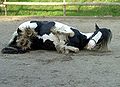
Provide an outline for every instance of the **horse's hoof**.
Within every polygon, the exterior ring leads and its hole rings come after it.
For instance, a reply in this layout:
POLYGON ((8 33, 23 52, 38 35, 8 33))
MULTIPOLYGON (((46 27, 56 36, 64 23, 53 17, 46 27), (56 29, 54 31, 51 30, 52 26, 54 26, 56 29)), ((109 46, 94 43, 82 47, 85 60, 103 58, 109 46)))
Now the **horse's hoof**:
POLYGON ((77 49, 76 47, 74 50, 75 53, 78 53, 79 51, 78 47, 77 49))

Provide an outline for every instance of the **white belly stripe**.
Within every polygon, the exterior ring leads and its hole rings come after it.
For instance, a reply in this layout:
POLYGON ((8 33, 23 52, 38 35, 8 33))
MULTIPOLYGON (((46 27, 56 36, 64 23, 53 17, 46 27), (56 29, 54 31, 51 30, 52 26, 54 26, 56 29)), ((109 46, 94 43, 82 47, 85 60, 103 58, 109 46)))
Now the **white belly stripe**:
POLYGON ((59 41, 57 37, 58 36, 53 35, 55 34, 50 33, 49 35, 45 34, 42 36, 36 36, 40 39, 43 39, 43 43, 44 42, 47 40, 54 41, 52 42, 56 45, 59 41))

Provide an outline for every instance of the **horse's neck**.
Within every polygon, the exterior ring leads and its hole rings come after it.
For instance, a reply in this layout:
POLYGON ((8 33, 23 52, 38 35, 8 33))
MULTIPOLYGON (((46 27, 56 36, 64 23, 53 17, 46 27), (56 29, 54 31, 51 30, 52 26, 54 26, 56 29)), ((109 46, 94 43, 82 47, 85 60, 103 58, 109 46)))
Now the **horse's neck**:
POLYGON ((86 36, 87 38, 87 39, 91 37, 94 33, 95 32, 90 33, 86 33, 80 32, 82 34, 86 36))

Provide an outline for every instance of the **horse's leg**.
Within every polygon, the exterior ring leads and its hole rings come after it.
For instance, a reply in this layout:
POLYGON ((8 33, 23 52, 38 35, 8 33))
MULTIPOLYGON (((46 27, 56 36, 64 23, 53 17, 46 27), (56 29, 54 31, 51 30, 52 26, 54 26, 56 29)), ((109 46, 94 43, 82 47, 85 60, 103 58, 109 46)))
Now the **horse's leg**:
POLYGON ((68 39, 68 36, 65 34, 55 33, 57 34, 53 34, 58 38, 58 41, 55 47, 56 47, 56 50, 60 53, 65 53, 65 45, 68 39))
POLYGON ((70 27, 65 28, 63 27, 59 28, 55 27, 54 26, 51 30, 52 33, 57 34, 62 34, 66 35, 70 37, 73 37, 75 34, 74 33, 70 28, 70 27))
POLYGON ((68 40, 68 38, 72 32, 74 35, 74 32, 73 31, 69 32, 71 31, 67 32, 66 30, 62 29, 58 30, 60 29, 57 30, 56 28, 54 29, 52 29, 52 33, 57 36, 57 37, 59 41, 57 45, 55 46, 57 51, 60 53, 66 53, 66 54, 70 52, 70 51, 75 52, 75 53, 79 51, 79 49, 75 47, 71 46, 67 46, 66 43, 68 40))
POLYGON ((70 51, 72 52, 76 52, 75 53, 79 52, 79 48, 74 47, 72 46, 68 46, 59 44, 59 45, 56 46, 56 48, 57 52, 62 53, 68 54, 70 51))
POLYGON ((79 52, 79 48, 78 48, 71 46, 65 46, 65 53, 69 51, 75 52, 75 53, 79 52))
POLYGON ((65 46, 60 44, 59 44, 57 46, 56 44, 56 49, 58 53, 65 53, 65 46))

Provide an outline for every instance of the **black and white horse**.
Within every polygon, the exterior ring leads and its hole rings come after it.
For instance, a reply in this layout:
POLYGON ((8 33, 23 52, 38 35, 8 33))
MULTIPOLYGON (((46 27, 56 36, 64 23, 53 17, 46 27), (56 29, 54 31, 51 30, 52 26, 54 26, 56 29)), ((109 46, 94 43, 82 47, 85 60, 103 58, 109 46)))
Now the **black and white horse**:
POLYGON ((112 37, 112 33, 111 33, 110 29, 104 28, 99 28, 96 23, 96 28, 95 32, 89 33, 83 33, 74 28, 59 22, 53 21, 29 21, 22 23, 14 33, 10 41, 9 42, 7 47, 3 48, 1 52, 4 53, 24 53, 31 50, 41 50, 39 49, 48 50, 57 50, 58 52, 65 53, 69 53, 70 51, 74 52, 78 52, 79 50, 86 49, 92 50, 97 49, 95 50, 102 49, 108 49, 108 42, 110 41, 112 37))

